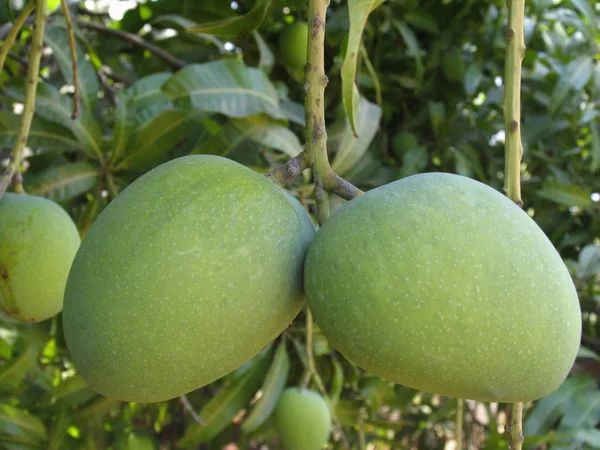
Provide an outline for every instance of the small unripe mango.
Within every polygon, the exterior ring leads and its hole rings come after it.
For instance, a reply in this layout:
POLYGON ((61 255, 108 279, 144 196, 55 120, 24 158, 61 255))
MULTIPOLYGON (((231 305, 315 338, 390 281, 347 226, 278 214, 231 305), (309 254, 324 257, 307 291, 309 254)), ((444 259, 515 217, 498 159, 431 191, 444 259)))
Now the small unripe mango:
POLYGON ((331 430, 332 422, 331 413, 324 399, 317 393, 306 389, 288 388, 281 395, 274 413, 274 418, 277 431, 286 450, 320 450, 327 443, 331 430))
POLYGON ((442 56, 441 64, 441 68, 443 76, 449 81, 454 82, 461 82, 465 76, 466 70, 466 66, 461 54, 461 51, 457 49, 454 49, 449 51, 442 56))
POLYGON ((460 398, 498 402, 521 402, 540 398, 554 391, 565 379, 576 357, 581 333, 581 313, 577 294, 569 273, 561 258, 543 232, 529 216, 508 198, 486 185, 458 175, 432 173, 415 175, 373 190, 350 201, 335 212, 319 231, 309 250, 305 268, 305 285, 314 319, 330 341, 344 356, 373 374, 412 388, 460 398))
POLYGON ((89 230, 75 259, 67 285, 63 317, 66 342, 77 369, 92 388, 107 396, 127 401, 154 402, 170 399, 201 387, 231 372, 250 359, 287 327, 304 305, 302 273, 305 254, 315 232, 312 222, 300 203, 265 177, 235 162, 217 156, 195 155, 180 158, 161 165, 136 180, 109 204, 89 230))
POLYGON ((278 53, 281 60, 286 66, 295 69, 302 69, 306 65, 308 54, 308 24, 303 21, 297 21, 283 29, 279 37, 278 53))
POLYGON ((57 204, 42 197, 23 194, 5 193, 0 200, 0 307, 4 313, 17 319, 28 322, 39 322, 55 316, 62 310, 64 292, 70 268, 80 243, 80 238, 76 227, 67 212, 57 204))

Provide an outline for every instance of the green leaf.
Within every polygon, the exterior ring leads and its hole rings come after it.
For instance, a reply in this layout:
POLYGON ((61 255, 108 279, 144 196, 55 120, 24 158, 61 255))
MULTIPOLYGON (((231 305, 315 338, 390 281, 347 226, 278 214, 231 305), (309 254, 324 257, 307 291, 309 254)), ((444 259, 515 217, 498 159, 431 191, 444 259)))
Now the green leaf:
POLYGON ((258 31, 253 31, 253 35, 257 44, 259 52, 259 59, 258 68, 265 72, 265 73, 270 74, 273 68, 275 63, 275 59, 273 53, 266 42, 263 38, 258 31))
MULTIPOLYGON (((37 88, 36 101, 36 116, 44 119, 50 122, 59 124, 69 129, 73 134, 79 143, 79 147, 84 153, 93 158, 98 158, 102 156, 102 134, 97 121, 85 107, 80 108, 80 114, 76 120, 72 120, 73 103, 70 97, 63 95, 54 87, 48 84, 43 83, 39 83, 37 88)), ((12 98, 22 103, 24 100, 22 87, 14 85, 4 87, 4 92, 12 98)))
POLYGON ((430 14, 426 12, 422 11, 412 11, 405 14, 403 18, 406 22, 416 28, 426 31, 430 33, 435 34, 439 33, 439 28, 437 23, 434 17, 430 14))
POLYGON ((232 123, 238 131, 253 141, 266 147, 282 151, 291 157, 298 155, 303 148, 297 136, 288 128, 279 123, 271 121, 267 116, 261 115, 249 117, 245 119, 233 119, 232 123))
MULTIPOLYGON (((166 14, 160 16, 153 20, 153 24, 159 24, 169 26, 174 29, 183 32, 184 32, 199 25, 195 22, 182 16, 173 14, 166 14)), ((200 41, 207 41, 213 44, 221 50, 223 49, 224 45, 222 41, 210 34, 195 33, 187 35, 196 38, 200 41)))
POLYGON ((598 36, 598 26, 597 28, 598 17, 592 4, 589 0, 572 0, 570 1, 576 9, 580 12, 584 19, 585 26, 590 29, 590 35, 594 36, 598 36))
POLYGON ((146 164, 150 163, 173 148, 192 131, 197 128, 203 117, 203 113, 171 110, 166 110, 149 123, 131 138, 129 142, 128 149, 124 156, 123 160, 116 165, 116 170, 131 169, 138 169, 143 170, 147 168, 146 164))
POLYGON ((131 117, 128 113, 127 96, 125 91, 121 90, 116 97, 115 118, 114 130, 112 140, 112 161, 118 161, 123 153, 126 151, 128 141, 133 130, 133 121, 131 117))
POLYGON ((334 369, 331 383, 329 391, 329 397, 332 405, 335 407, 340 398, 341 394, 343 390, 344 380, 344 373, 342 365, 335 356, 331 361, 334 369))
MULTIPOLYGON (((67 83, 72 84, 73 80, 72 62, 67 31, 65 26, 53 23, 46 28, 44 42, 51 48, 60 71, 64 79, 67 83)), ((91 110, 97 101, 100 88, 95 69, 89 61, 85 57, 85 53, 81 50, 80 46, 76 44, 77 67, 77 71, 79 79, 79 90, 81 100, 87 109, 91 110)))
POLYGON ((165 73, 158 73, 142 78, 129 87, 126 92, 127 112, 127 116, 132 122, 131 126, 133 131, 137 131, 153 120, 164 111, 173 108, 170 97, 166 93, 162 92, 162 86, 173 74, 164 72, 165 73))
POLYGON ((576 434, 575 433, 575 438, 579 441, 588 445, 592 448, 600 448, 600 430, 596 429, 584 429, 582 430, 578 430, 576 434))
POLYGON ((421 50, 418 40, 412 30, 405 22, 398 20, 394 20, 392 23, 404 41, 408 49, 408 54, 413 57, 416 65, 415 80, 415 90, 419 89, 425 70, 422 59, 421 50))
POLYGON ((438 136, 440 134, 442 125, 446 118, 446 111, 445 104, 441 102, 436 102, 430 101, 428 104, 429 115, 430 117, 431 125, 434 135, 438 136))
POLYGON ((195 27, 186 30, 190 33, 203 33, 226 38, 244 38, 253 31, 258 29, 264 20, 267 12, 272 3, 272 0, 257 0, 250 11, 244 15, 224 19, 213 22, 201 24, 195 27))
POLYGON ((594 391, 596 387, 594 378, 583 376, 569 378, 553 393, 546 397, 539 400, 532 411, 527 416, 524 423, 524 434, 541 436, 550 431, 555 423, 562 416, 562 408, 565 402, 580 392, 587 392, 594 391))
POLYGON ((600 128, 597 122, 590 123, 591 144, 591 162, 590 169, 592 173, 596 173, 600 167, 600 128))
POLYGON ((261 388, 262 395, 256 403, 250 413, 242 424, 241 428, 246 433, 251 433, 263 424, 270 417, 285 386, 287 380, 290 364, 289 358, 286 348, 285 341, 282 341, 277 348, 273 361, 266 375, 261 388))
POLYGON ((274 118, 279 119, 285 118, 279 106, 279 100, 276 91, 264 72, 258 69, 247 67, 242 61, 226 59, 207 63, 191 65, 184 68, 170 78, 163 86, 163 91, 172 97, 173 104, 176 108, 186 110, 193 109, 222 114, 232 117, 246 117, 258 114, 265 113, 274 118))
POLYGON ((482 78, 482 74, 479 67, 476 63, 469 64, 469 66, 465 74, 464 82, 464 86, 465 92, 469 95, 473 95, 476 91, 480 83, 482 78))
MULTIPOLYGON (((60 151, 72 150, 80 147, 72 132, 68 129, 60 125, 45 120, 39 117, 34 117, 32 121, 27 143, 30 148, 60 151)), ((7 111, 0 111, 0 147, 14 147, 19 131, 21 116, 7 111)))
POLYGON ((199 415, 204 420, 204 426, 194 422, 188 426, 184 435, 178 445, 183 448, 193 448, 204 442, 210 441, 228 426, 241 409, 245 406, 255 393, 260 384, 268 364, 268 351, 263 351, 257 357, 256 364, 240 378, 234 380, 220 391, 204 406, 199 415))
POLYGON ((345 125, 338 123, 334 128, 331 138, 330 149, 336 152, 332 164, 332 168, 337 174, 342 175, 351 169, 360 159, 367 150, 378 129, 382 113, 381 108, 377 105, 369 102, 363 97, 359 105, 359 110, 357 118, 358 128, 358 139, 354 134, 347 120, 345 120, 345 125))
POLYGON ((582 280, 586 280, 600 272, 600 247, 593 244, 585 246, 580 252, 578 256, 578 261, 576 270, 577 272, 577 276, 582 280))
POLYGON ((29 343, 21 354, 11 360, 2 366, 0 366, 0 393, 7 393, 11 392, 18 387, 28 373, 36 364, 39 351, 38 347, 36 345, 29 343))
POLYGON ((30 438, 44 441, 47 437, 46 430, 43 422, 36 417, 27 413, 22 410, 6 404, 0 404, 0 435, 4 434, 9 436, 30 438))
POLYGON ((348 7, 350 26, 345 56, 341 71, 343 103, 350 126, 354 135, 358 136, 357 125, 357 119, 360 97, 355 81, 357 76, 359 51, 362 39, 362 35, 368 19, 370 12, 383 2, 374 0, 348 0, 348 7))
POLYGON ((537 191, 537 195, 541 197, 559 204, 571 207, 578 207, 584 209, 594 206, 591 197, 591 193, 581 186, 567 184, 557 181, 548 181, 543 184, 541 189, 537 191))
POLYGON ((43 196, 57 202, 70 199, 88 191, 96 185, 99 174, 98 169, 92 165, 86 162, 81 162, 77 163, 69 163, 59 166, 53 166, 38 174, 32 174, 26 177, 25 189, 30 194, 43 196))
POLYGON ((588 82, 592 76, 594 69, 594 63, 593 58, 589 55, 583 55, 578 57, 565 66, 562 72, 558 82, 552 94, 551 103, 549 107, 549 114, 553 115, 571 90, 581 90, 588 82))

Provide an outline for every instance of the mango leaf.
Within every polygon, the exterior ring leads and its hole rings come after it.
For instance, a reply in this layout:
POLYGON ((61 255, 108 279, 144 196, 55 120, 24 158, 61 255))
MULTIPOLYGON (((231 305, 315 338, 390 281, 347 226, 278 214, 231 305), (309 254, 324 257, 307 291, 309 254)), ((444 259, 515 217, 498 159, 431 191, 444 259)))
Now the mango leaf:
POLYGON ((414 59, 416 67, 414 89, 419 90, 421 82, 422 81, 425 69, 423 64, 420 46, 415 34, 405 21, 395 20, 392 23, 404 41, 408 49, 408 54, 414 59))
POLYGON ((594 36, 598 36, 598 26, 597 28, 598 17, 592 4, 593 3, 586 0, 572 0, 570 1, 576 9, 580 12, 584 19, 585 27, 589 29, 590 31, 589 35, 594 36))
POLYGON ((476 63, 469 64, 469 66, 465 74, 464 82, 464 86, 465 92, 469 95, 473 95, 476 91, 480 83, 482 78, 482 74, 479 67, 476 63))
POLYGON ((581 392, 593 392, 596 388, 595 379, 585 376, 569 377, 555 392, 544 398, 538 401, 533 409, 527 416, 524 423, 524 434, 542 436, 551 430, 556 421, 560 418, 563 413, 563 405, 571 398, 581 392))
MULTIPOLYGON (((153 20, 153 24, 160 24, 164 26, 168 26, 178 31, 185 32, 191 28, 197 27, 199 25, 191 19, 174 14, 166 14, 160 16, 153 20)), ((220 49, 224 49, 224 43, 213 35, 201 33, 196 33, 188 35, 194 37, 201 41, 207 41, 213 44, 220 49)))
POLYGON ((46 430, 43 422, 36 417, 27 413, 22 410, 6 404, 0 404, 0 435, 4 435, 29 438, 42 441, 47 438, 46 430))
POLYGON ((92 165, 86 162, 80 162, 76 163, 69 163, 59 166, 53 166, 38 174, 32 174, 26 177, 25 189, 28 193, 43 196, 57 202, 68 200, 88 191, 96 185, 99 174, 98 169, 92 165))
POLYGON ((597 122, 590 123, 591 144, 591 160, 592 158, 590 169, 592 173, 597 172, 600 167, 600 128, 597 122))
POLYGON ((549 112, 551 116, 556 112, 563 101, 571 90, 581 90, 588 82, 592 76, 594 69, 594 63, 593 58, 589 55, 582 55, 572 61, 564 67, 558 82, 552 94, 551 103, 549 107, 549 112))
POLYGON ((0 367, 0 393, 7 393, 11 392, 18 387, 28 373, 36 364, 39 351, 38 347, 30 342, 21 354, 19 355, 0 367))
POLYGON ((384 2, 375 0, 348 0, 348 7, 350 26, 345 56, 341 71, 343 103, 350 127, 355 136, 358 136, 357 125, 357 119, 360 97, 355 81, 357 76, 359 51, 362 40, 362 35, 368 19, 370 12, 384 2))
POLYGON ((272 3, 272 0, 257 0, 250 11, 244 15, 224 19, 213 22, 201 24, 192 28, 185 30, 189 33, 204 33, 226 38, 241 38, 245 37, 255 30, 258 29, 264 20, 267 12, 272 3))
POLYGON ((344 373, 342 365, 337 358, 332 358, 331 361, 333 365, 333 375, 329 391, 329 396, 331 403, 334 407, 338 402, 342 392, 344 383, 344 373))
POLYGON ((382 113, 381 108, 377 105, 369 102, 365 99, 361 98, 357 119, 358 127, 358 138, 356 138, 347 119, 344 124, 339 123, 334 129, 330 145, 330 149, 336 152, 332 164, 333 170, 340 175, 342 175, 351 169, 360 159, 366 151, 374 137, 378 129, 382 113))
POLYGON ((125 154, 123 160, 117 164, 116 169, 119 170, 132 168, 145 169, 144 165, 149 163, 173 148, 192 131, 198 127, 204 115, 200 112, 193 112, 169 110, 165 110, 151 122, 131 138, 128 146, 128 150, 125 154))
POLYGON ((116 95, 115 119, 114 130, 111 144, 112 150, 112 161, 118 161, 123 153, 126 151, 128 141, 133 128, 133 121, 128 113, 127 102, 127 94, 122 90, 116 95))
POLYGON ((593 202, 591 199, 591 193, 581 186, 567 184, 557 181, 548 181, 543 184, 541 189, 537 191, 537 195, 541 197, 559 204, 571 207, 577 207, 584 209, 593 206, 593 202))
POLYGON ((589 445, 592 448, 600 448, 600 430, 596 429, 584 429, 576 431, 575 438, 582 443, 589 445))
POLYGON ((264 72, 258 69, 248 67, 241 61, 230 59, 225 59, 203 64, 196 64, 187 66, 171 77, 163 86, 163 91, 171 97, 175 108, 186 110, 193 109, 221 114, 239 118, 264 113, 276 119, 285 119, 280 108, 277 93, 264 72))
POLYGON ((4 338, 0 336, 0 359, 8 360, 12 358, 12 345, 7 342, 4 338))
POLYGON ((204 425, 194 422, 188 426, 184 435, 178 444, 183 448, 196 448, 200 443, 210 441, 228 426, 241 409, 245 406, 255 393, 260 384, 268 365, 268 359, 269 351, 262 351, 258 356, 254 366, 239 378, 233 380, 213 397, 203 408, 199 415, 204 420, 204 425))
POLYGON ((262 395, 256 403, 250 413, 242 424, 241 428, 245 433, 249 433, 255 430, 263 424, 271 415, 284 388, 287 380, 290 364, 289 358, 286 348, 285 341, 282 341, 275 352, 275 355, 261 387, 262 395))
MULTIPOLYGON (((28 146, 37 149, 43 149, 61 151, 71 150, 80 147, 72 132, 68 129, 60 125, 45 120, 39 117, 34 117, 31 126, 28 138, 28 146)), ((7 147, 11 148, 15 145, 19 130, 21 120, 21 116, 12 113, 7 111, 0 111, 0 147, 7 147)))
POLYGON ((71 424, 72 417, 72 413, 64 409, 60 413, 58 420, 53 428, 52 433, 49 440, 47 450, 60 450, 66 447, 64 443, 67 437, 67 431, 71 424))
POLYGON ((578 256, 578 262, 576 268, 576 272, 578 277, 583 280, 586 280, 600 272, 600 247, 591 244, 584 247, 580 252, 578 256))
POLYGON ((164 111, 172 108, 171 98, 166 93, 162 92, 162 87, 172 74, 164 72, 165 73, 158 73, 142 78, 129 87, 126 92, 127 112, 127 116, 132 122, 131 126, 134 133, 154 119, 164 111))
POLYGON ((253 36, 256 42, 259 52, 259 57, 258 68, 265 72, 265 73, 270 74, 274 66, 275 60, 273 53, 266 42, 263 38, 258 31, 253 31, 253 36))
MULTIPOLYGON (((80 116, 75 121, 71 118, 73 107, 72 99, 66 95, 61 95, 59 91, 51 85, 43 83, 39 83, 37 88, 36 101, 36 117, 40 117, 50 122, 59 124, 69 129, 73 134, 79 143, 79 147, 84 153, 93 158, 98 158, 102 157, 102 134, 97 121, 89 111, 85 107, 80 108, 80 116)), ((4 92, 10 97, 22 103, 24 99, 22 85, 14 84, 4 87, 4 92)))
POLYGON ((256 153, 265 147, 281 151, 293 157, 302 151, 302 146, 296 135, 287 128, 263 115, 249 117, 245 119, 232 119, 223 125, 211 131, 209 137, 202 137, 193 148, 192 153, 199 154, 213 154, 231 157, 236 154, 243 154, 247 156, 251 153, 256 153))
MULTIPOLYGON (((46 29, 44 41, 52 50, 55 59, 62 75, 67 83, 72 84, 73 80, 72 62, 67 32, 66 27, 54 23, 49 25, 46 29)), ((91 63, 86 59, 84 53, 76 43, 77 67, 80 96, 81 100, 87 109, 91 111, 98 99, 98 94, 100 87, 96 73, 91 63)))
POLYGON ((591 392, 581 392, 577 395, 569 399, 563 406, 564 416, 557 430, 559 432, 572 432, 581 429, 595 428, 600 420, 600 391, 596 390, 591 392))
POLYGON ((426 31, 432 34, 436 34, 439 33, 439 28, 437 23, 434 17, 430 14, 426 12, 417 10, 415 11, 407 12, 403 17, 404 21, 416 28, 426 31))

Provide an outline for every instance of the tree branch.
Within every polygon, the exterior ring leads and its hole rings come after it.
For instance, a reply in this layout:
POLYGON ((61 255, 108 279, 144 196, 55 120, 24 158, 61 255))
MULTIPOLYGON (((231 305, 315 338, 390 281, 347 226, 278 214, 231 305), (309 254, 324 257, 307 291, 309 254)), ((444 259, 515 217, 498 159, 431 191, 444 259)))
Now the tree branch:
POLYGON ((170 54, 157 46, 146 41, 140 37, 138 35, 123 31, 109 28, 103 25, 93 22, 78 21, 79 28, 95 31, 120 38, 146 50, 158 57, 162 59, 174 69, 180 69, 187 65, 186 62, 170 54))
MULTIPOLYGON (((0 178, 0 199, 13 178, 19 170, 23 156, 23 151, 27 142, 30 128, 35 109, 35 104, 36 90, 39 76, 40 62, 42 53, 44 32, 46 17, 46 0, 36 0, 34 31, 30 47, 29 64, 26 82, 24 106, 19 133, 11 157, 9 165, 0 178)), ((15 192, 23 192, 22 184, 22 180, 19 173, 14 180, 15 192)))
POLYGON ((10 49, 14 43, 19 32, 26 20, 33 11, 35 9, 35 5, 34 1, 30 1, 30 2, 26 4, 10 30, 2 47, 0 50, 0 72, 2 72, 5 61, 10 49))

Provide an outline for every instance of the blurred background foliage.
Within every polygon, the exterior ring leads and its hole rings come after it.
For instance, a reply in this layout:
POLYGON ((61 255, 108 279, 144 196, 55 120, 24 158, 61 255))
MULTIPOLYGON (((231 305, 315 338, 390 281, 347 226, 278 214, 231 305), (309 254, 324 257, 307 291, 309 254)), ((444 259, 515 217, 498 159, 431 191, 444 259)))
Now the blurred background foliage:
MULTIPOLYGON (((83 236, 109 200, 141 174, 167 160, 190 153, 220 154, 266 174, 302 150, 304 117, 302 72, 282 64, 277 45, 284 26, 306 18, 305 0, 70 1, 76 29, 81 87, 81 115, 72 121, 72 72, 63 16, 57 0, 51 0, 40 84, 24 172, 25 190, 60 202, 74 217, 83 236)), ((504 165, 502 95, 506 15, 505 0, 386 0, 367 17, 360 7, 352 8, 353 37, 364 28, 362 45, 349 38, 350 16, 347 1, 332 0, 329 11, 325 52, 329 83, 326 93, 329 146, 333 169, 365 190, 420 172, 445 171, 472 177, 501 190, 504 165), (355 83, 361 95, 355 122, 358 138, 344 113, 344 93, 352 93, 354 73, 344 74, 344 58, 349 44, 359 53, 355 83)), ((600 175, 600 2, 592 0, 530 0, 526 2, 526 46, 522 92, 524 154, 522 172, 524 207, 557 247, 571 271, 581 298, 584 333, 580 354, 567 381, 554 394, 525 407, 525 449, 600 449, 600 323, 600 175)), ((88 388, 70 362, 62 334, 60 316, 38 325, 23 325, 0 314, 0 449, 65 449, 280 448, 268 412, 283 386, 299 383, 304 367, 304 318, 302 313, 279 340, 237 371, 180 399, 149 405, 121 402, 100 396, 88 388)), ((346 438, 354 449, 362 442, 369 449, 454 449, 456 400, 422 393, 371 376, 340 357, 317 329, 313 344, 318 366, 346 438)), ((20 34, 0 78, 0 158, 7 158, 17 135, 31 33, 30 23, 20 34)), ((502 433, 506 418, 504 405, 466 402, 464 427, 468 449, 507 449, 502 433)), ((24 2, 0 0, 0 40, 4 39, 24 2)), ((306 174, 288 186, 312 212, 310 177, 306 174)), ((331 448, 342 448, 339 427, 332 436, 331 448)))

